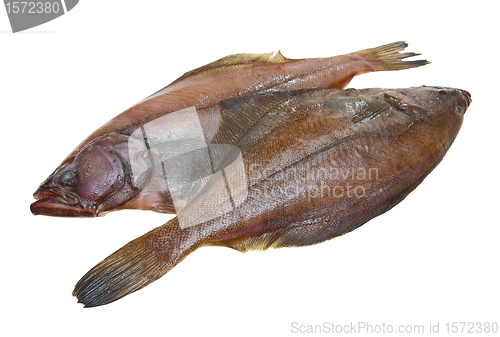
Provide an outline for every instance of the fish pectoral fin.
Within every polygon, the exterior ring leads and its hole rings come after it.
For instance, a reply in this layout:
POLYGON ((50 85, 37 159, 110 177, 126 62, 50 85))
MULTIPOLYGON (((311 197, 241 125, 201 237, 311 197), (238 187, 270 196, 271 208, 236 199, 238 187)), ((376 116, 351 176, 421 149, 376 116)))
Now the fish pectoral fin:
MULTIPOLYGON (((235 145, 254 127, 267 115, 275 111, 286 111, 286 106, 296 102, 296 98, 300 95, 300 91, 289 91, 287 92, 272 92, 263 94, 234 98, 225 100, 219 103, 221 108, 221 122, 217 132, 212 140, 212 143, 235 145)), ((280 120, 277 116, 274 120, 280 120)))
POLYGON ((358 123, 364 120, 368 119, 372 119, 376 117, 391 107, 388 103, 375 101, 376 102, 371 102, 366 105, 365 105, 355 112, 353 119, 352 118, 353 123, 358 123))
POLYGON ((278 63, 285 63, 297 61, 300 59, 291 59, 283 56, 280 51, 276 52, 258 54, 254 53, 245 53, 229 55, 210 63, 190 71, 186 73, 172 83, 173 84, 194 75, 204 72, 216 70, 216 69, 231 66, 235 66, 248 64, 255 63, 269 63, 273 64, 278 63))
POLYGON ((398 70, 407 69, 422 66, 430 63, 429 61, 423 60, 403 61, 403 59, 420 55, 420 54, 411 52, 405 53, 401 53, 408 45, 406 42, 402 41, 392 43, 373 48, 363 50, 356 52, 356 53, 361 55, 370 61, 375 67, 376 71, 398 70))
POLYGON ((177 217, 165 224, 132 241, 109 256, 89 271, 79 280, 74 289, 73 296, 77 297, 79 303, 83 303, 85 307, 93 307, 103 305, 117 300, 146 286, 161 277, 181 261, 198 246, 190 241, 186 243, 186 236, 178 234, 182 232, 178 224, 177 217))

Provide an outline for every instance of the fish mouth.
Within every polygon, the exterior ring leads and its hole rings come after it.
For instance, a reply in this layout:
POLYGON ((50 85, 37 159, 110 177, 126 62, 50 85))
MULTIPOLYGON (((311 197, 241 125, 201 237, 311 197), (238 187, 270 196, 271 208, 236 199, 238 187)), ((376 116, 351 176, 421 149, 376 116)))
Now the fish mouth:
POLYGON ((468 108, 472 101, 471 96, 471 95, 468 91, 460 89, 459 89, 463 97, 466 108, 468 108))
POLYGON ((464 115, 471 102, 471 97, 470 93, 464 90, 459 89, 455 91, 457 92, 456 96, 457 100, 455 101, 453 106, 453 110, 457 115, 462 116, 464 115))
POLYGON ((455 104, 452 109, 459 115, 463 115, 472 102, 471 95, 468 91, 462 89, 458 89, 442 87, 433 87, 440 95, 445 96, 453 97, 455 100, 455 104))
POLYGON ((81 204, 80 199, 77 195, 71 192, 55 189, 39 189, 34 194, 34 198, 38 200, 31 204, 30 208, 31 212, 35 215, 60 216, 61 217, 95 217, 96 213, 94 209, 90 207, 86 207, 81 204))

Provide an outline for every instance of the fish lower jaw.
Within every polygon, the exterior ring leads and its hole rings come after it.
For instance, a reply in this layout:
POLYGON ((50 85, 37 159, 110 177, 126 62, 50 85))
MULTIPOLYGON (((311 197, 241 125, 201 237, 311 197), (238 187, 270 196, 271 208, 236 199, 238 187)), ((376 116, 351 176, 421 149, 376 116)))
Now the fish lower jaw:
POLYGON ((30 209, 33 214, 36 215, 57 216, 62 217, 96 217, 96 212, 91 209, 87 209, 79 205, 71 205, 66 202, 61 197, 54 194, 48 193, 44 193, 36 196, 38 200, 31 204, 30 209))

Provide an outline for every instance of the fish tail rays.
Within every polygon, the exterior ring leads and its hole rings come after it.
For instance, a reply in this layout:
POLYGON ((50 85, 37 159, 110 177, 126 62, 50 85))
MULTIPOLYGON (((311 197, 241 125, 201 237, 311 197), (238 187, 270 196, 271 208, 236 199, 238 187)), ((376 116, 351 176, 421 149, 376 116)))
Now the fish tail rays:
POLYGON ((84 307, 94 307, 110 303, 119 299, 148 285, 164 275, 199 246, 198 242, 184 232, 179 226, 177 218, 175 218, 165 224, 130 242, 106 258, 94 267, 79 280, 74 289, 73 294, 84 307))
POLYGON ((401 53, 408 45, 405 41, 399 41, 397 42, 391 43, 377 47, 363 50, 356 52, 357 54, 361 55, 370 61, 377 71, 400 70, 418 67, 431 63, 426 60, 421 60, 403 61, 404 59, 420 55, 420 54, 411 52, 401 53))

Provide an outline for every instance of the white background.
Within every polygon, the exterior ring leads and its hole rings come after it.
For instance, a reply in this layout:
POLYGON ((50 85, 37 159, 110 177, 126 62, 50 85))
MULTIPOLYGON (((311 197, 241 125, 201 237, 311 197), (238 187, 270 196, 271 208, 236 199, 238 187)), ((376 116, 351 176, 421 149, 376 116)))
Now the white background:
POLYGON ((500 321, 498 183, 499 86, 497 9, 488 1, 304 1, 298 2, 246 1, 82 1, 65 16, 22 33, 12 34, 5 11, 0 8, 0 107, 2 122, 1 257, 1 307, 7 310, 0 316, 2 335, 97 336, 101 335, 172 336, 202 335, 279 336, 292 335, 291 323, 308 324, 367 322, 373 325, 423 324, 427 332, 429 323, 440 323, 440 332, 445 332, 446 321, 484 322, 500 321), (117 302, 102 307, 83 309, 71 295, 74 284, 95 264, 131 240, 168 220, 169 216, 142 211, 119 211, 101 218, 80 219, 33 216, 29 210, 33 191, 83 138, 111 118, 190 70, 231 53, 280 51, 290 58, 323 57, 342 54, 399 40, 409 41, 409 51, 421 52, 432 63, 424 67, 400 72, 374 73, 356 77, 348 87, 402 87, 428 85, 456 87, 470 91, 473 101, 465 116, 464 125, 448 154, 430 176, 400 205, 349 234, 315 246, 242 254, 226 248, 201 248, 157 282, 117 302))

